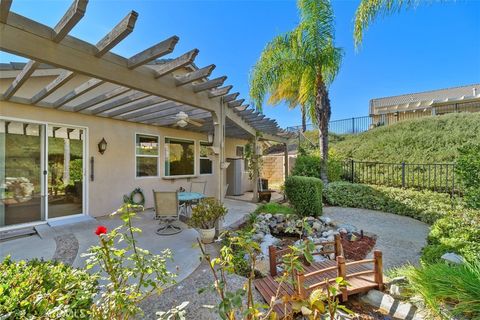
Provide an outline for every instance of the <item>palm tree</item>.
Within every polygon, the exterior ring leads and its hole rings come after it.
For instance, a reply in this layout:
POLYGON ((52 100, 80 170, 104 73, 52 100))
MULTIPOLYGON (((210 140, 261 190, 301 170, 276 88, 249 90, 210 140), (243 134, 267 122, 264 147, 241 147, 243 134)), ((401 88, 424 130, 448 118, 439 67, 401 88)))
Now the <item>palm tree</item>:
MULTIPOLYGON (((275 93, 281 84, 293 79, 299 83, 296 89, 298 93, 298 104, 309 108, 308 112, 312 115, 312 119, 319 129, 319 144, 321 156, 324 164, 328 162, 328 125, 331 114, 331 107, 327 88, 338 73, 343 54, 342 50, 334 46, 334 14, 329 0, 298 0, 297 4, 300 14, 300 22, 295 29, 283 35, 275 37, 265 48, 253 69, 250 81, 250 95, 256 108, 261 110, 263 101, 266 95, 275 93)), ((326 165, 322 165, 321 177, 324 182, 328 183, 326 165)))
MULTIPOLYGON (((386 15, 398 12, 403 8, 408 9, 416 6, 422 2, 419 0, 362 0, 356 11, 354 25, 354 41, 357 48, 361 45, 363 39, 363 35, 365 31, 374 20, 380 15, 386 15)), ((431 1, 423 1, 427 3, 431 1)))
POLYGON ((276 105, 282 102, 286 102, 289 108, 292 109, 296 108, 298 105, 300 108, 302 125, 301 123, 302 132, 306 132, 307 112, 307 107, 300 101, 299 96, 299 77, 287 79, 278 85, 271 94, 268 100, 268 104, 272 105, 276 105))

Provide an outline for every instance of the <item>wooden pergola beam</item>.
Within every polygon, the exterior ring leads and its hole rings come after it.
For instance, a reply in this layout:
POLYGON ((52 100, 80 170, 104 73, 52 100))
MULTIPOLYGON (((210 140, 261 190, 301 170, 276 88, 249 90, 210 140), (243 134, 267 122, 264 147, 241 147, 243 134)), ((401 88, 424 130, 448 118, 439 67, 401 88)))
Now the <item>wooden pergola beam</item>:
POLYGON ((214 64, 212 64, 208 66, 188 73, 184 75, 178 76, 175 81, 177 86, 181 86, 192 82, 195 81, 208 77, 216 67, 214 64))
POLYGON ((111 117, 119 117, 119 116, 136 110, 140 110, 154 106, 163 103, 167 102, 169 101, 162 98, 154 96, 152 96, 146 99, 124 107, 106 113, 106 116, 111 117))
POLYGON ((107 111, 127 104, 148 97, 149 95, 145 93, 137 91, 134 91, 134 93, 130 95, 120 98, 105 104, 97 108, 90 113, 94 115, 102 113, 107 111))
MULTIPOLYGON (((84 15, 88 1, 86 0, 75 0, 62 18, 53 29, 54 35, 51 41, 60 42, 80 20, 84 15)), ((3 96, 4 100, 9 100, 29 78, 41 63, 31 60, 30 59, 6 91, 3 96)), ((3 6, 8 7, 7 12, 7 16, 11 3, 9 5, 7 1, 1 1, 2 13, 4 10, 3 6)))
POLYGON ((169 38, 129 58, 127 62, 127 66, 129 69, 133 69, 168 54, 173 52, 175 47, 179 40, 179 36, 173 36, 169 38))
POLYGON ((87 81, 75 88, 71 91, 62 97, 57 100, 53 103, 54 108, 58 109, 67 103, 84 94, 92 90, 105 83, 103 80, 93 78, 87 81))
POLYGON ((97 51, 95 54, 96 57, 100 57, 109 51, 119 43, 125 38, 133 31, 138 15, 138 13, 132 10, 125 18, 116 25, 110 33, 109 33, 96 44, 97 51))
POLYGON ((41 90, 30 99, 30 103, 35 104, 48 96, 69 81, 75 76, 75 73, 74 73, 70 71, 63 71, 58 77, 41 90))
POLYGON ((223 102, 225 103, 233 101, 239 96, 239 92, 235 92, 235 93, 228 94, 223 97, 223 102))
POLYGON ((208 95, 209 98, 214 98, 226 95, 233 87, 232 85, 230 85, 220 88, 216 88, 211 90, 208 95))
POLYGON ((156 71, 155 78, 159 78, 174 71, 175 71, 192 63, 197 55, 198 55, 199 51, 198 49, 194 49, 176 58, 161 65, 160 66, 156 71))
POLYGON ((208 81, 196 84, 193 85, 193 91, 196 93, 215 88, 220 86, 224 83, 227 78, 227 76, 222 76, 217 78, 209 80, 208 81))
POLYGON ((123 94, 131 90, 131 89, 124 87, 118 87, 113 90, 106 92, 86 101, 72 108, 72 111, 77 112, 91 107, 123 94))
POLYGON ((233 108, 241 106, 245 100, 246 99, 240 99, 238 100, 232 101, 227 103, 227 104, 229 108, 233 108))
POLYGON ((9 15, 11 6, 13 1, 11 0, 1 0, 0 3, 0 22, 4 23, 7 21, 8 15, 9 15))
POLYGON ((8 100, 12 97, 29 78, 40 64, 39 62, 32 60, 31 60, 27 62, 27 63, 11 84, 7 89, 3 95, 3 99, 8 100))
POLYGON ((239 112, 241 112, 247 110, 247 108, 250 106, 248 105, 240 105, 242 106, 235 107, 234 111, 235 110, 239 112))
POLYGON ((150 115, 154 113, 178 107, 178 103, 166 100, 165 101, 155 104, 148 106, 137 108, 135 112, 130 111, 129 113, 122 112, 122 114, 118 115, 121 119, 126 120, 130 120, 134 121, 135 119, 143 116, 150 115))
POLYGON ((62 18, 53 29, 55 34, 52 40, 55 42, 60 42, 73 28, 82 18, 84 16, 88 2, 88 0, 75 0, 69 8, 62 18))

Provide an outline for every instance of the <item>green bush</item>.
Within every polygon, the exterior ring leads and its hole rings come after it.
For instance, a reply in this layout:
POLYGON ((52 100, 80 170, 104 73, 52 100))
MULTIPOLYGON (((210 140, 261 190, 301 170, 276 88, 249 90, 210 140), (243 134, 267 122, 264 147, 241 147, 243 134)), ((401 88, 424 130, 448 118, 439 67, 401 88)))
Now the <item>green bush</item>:
MULTIPOLYGON (((320 172, 323 165, 321 158, 317 155, 300 155, 295 159, 295 164, 292 170, 292 175, 297 176, 304 176, 311 177, 320 178, 320 172)), ((342 168, 342 161, 331 155, 330 154, 327 169, 327 174, 329 182, 337 181, 341 180, 342 168)))
POLYGON ((438 261, 442 254, 446 252, 454 252, 463 256, 466 260, 471 261, 480 260, 480 212, 477 210, 462 209, 451 212, 436 221, 431 228, 427 241, 428 245, 423 253, 422 260, 429 261, 438 261), (435 256, 431 253, 435 250, 435 256))
MULTIPOLYGON (((419 268, 405 268, 401 271, 407 278, 409 283, 407 286, 411 295, 418 294, 422 296, 427 306, 438 315, 443 314, 448 305, 448 312, 453 316, 447 318, 461 317, 465 317, 469 319, 480 319, 480 260, 463 265, 453 266, 443 263, 425 265, 419 268)), ((446 318, 445 315, 441 318, 446 318)))
POLYGON ((285 180, 285 192, 287 197, 294 209, 296 213, 302 216, 317 216, 322 214, 322 194, 323 184, 320 179, 312 177, 290 176, 285 180))
POLYGON ((480 144, 470 144, 459 149, 459 157, 455 169, 465 189, 465 200, 468 206, 472 208, 480 209, 480 144))
MULTIPOLYGON (((361 208, 382 211, 411 217, 430 224, 448 213, 452 207, 450 195, 428 191, 419 191, 389 187, 372 185, 354 184, 347 182, 332 182, 324 189, 324 199, 327 204, 335 206, 361 208)), ((461 207, 461 204, 456 206, 461 207)))
POLYGON ((72 268, 61 263, 55 263, 37 260, 14 262, 8 257, 0 265, 0 315, 5 315, 9 319, 90 319, 89 311, 97 291, 97 279, 85 271, 72 268))

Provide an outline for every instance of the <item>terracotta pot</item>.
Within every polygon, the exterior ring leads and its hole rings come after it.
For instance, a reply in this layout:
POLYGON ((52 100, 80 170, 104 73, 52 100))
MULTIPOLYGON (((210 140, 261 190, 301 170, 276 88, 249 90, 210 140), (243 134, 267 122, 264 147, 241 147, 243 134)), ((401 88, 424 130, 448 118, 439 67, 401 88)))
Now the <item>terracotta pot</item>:
POLYGON ((214 239, 215 235, 215 226, 214 228, 208 229, 198 229, 198 231, 200 234, 202 243, 207 244, 212 243, 214 239))

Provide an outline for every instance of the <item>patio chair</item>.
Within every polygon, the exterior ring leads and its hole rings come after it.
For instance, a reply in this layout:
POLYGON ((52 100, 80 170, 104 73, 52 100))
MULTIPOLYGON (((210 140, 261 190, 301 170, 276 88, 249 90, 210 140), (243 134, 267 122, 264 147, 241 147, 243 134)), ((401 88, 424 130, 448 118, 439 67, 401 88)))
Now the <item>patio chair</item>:
POLYGON ((181 227, 175 225, 172 223, 179 220, 179 212, 180 210, 177 191, 167 191, 169 192, 151 190, 153 191, 154 200, 155 218, 160 220, 160 228, 156 232, 157 234, 162 235, 171 235, 176 234, 182 231, 181 227))
POLYGON ((195 182, 191 182, 190 192, 194 192, 198 193, 205 194, 206 185, 206 181, 199 181, 195 182))

